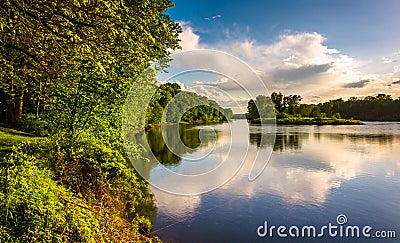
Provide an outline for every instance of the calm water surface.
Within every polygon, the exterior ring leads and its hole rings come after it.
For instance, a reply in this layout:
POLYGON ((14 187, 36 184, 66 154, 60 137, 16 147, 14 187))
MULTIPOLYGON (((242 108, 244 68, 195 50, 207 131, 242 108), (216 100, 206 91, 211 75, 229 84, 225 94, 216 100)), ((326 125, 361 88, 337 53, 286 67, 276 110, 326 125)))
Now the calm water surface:
MULTIPOLYGON (((251 125, 248 129, 245 120, 237 120, 229 124, 220 124, 211 126, 218 132, 206 132, 200 137, 199 132, 209 127, 179 127, 180 134, 166 134, 169 140, 181 140, 189 149, 174 148, 175 154, 168 150, 160 137, 161 132, 156 130, 147 133, 147 138, 155 155, 165 166, 174 171, 188 174, 206 171, 217 166, 224 154, 210 154, 214 149, 223 153, 225 148, 234 149, 248 145, 248 158, 239 171, 231 180, 221 187, 208 193, 194 196, 178 196, 153 188, 157 202, 157 214, 153 220, 154 226, 153 235, 157 235, 165 242, 351 242, 400 242, 400 123, 388 123, 370 122, 363 126, 277 126, 275 144, 266 133, 262 126, 251 125), (336 217, 340 214, 346 215, 347 223, 343 225, 371 226, 375 230, 396 230, 397 239, 333 238, 326 232, 324 239, 300 238, 279 238, 275 233, 273 237, 260 238, 257 234, 257 228, 266 221, 271 225, 297 226, 312 225, 318 229, 330 223, 337 225, 336 217), (261 175, 254 181, 249 181, 248 177, 253 158, 257 152, 268 153, 272 151, 271 159, 261 175), (240 129, 240 139, 231 139, 231 129, 240 129), (198 162, 186 158, 208 155, 198 162)), ((160 176, 155 168, 149 168, 149 176, 153 178, 160 176)), ((235 156, 231 156, 227 159, 237 164, 235 156)))

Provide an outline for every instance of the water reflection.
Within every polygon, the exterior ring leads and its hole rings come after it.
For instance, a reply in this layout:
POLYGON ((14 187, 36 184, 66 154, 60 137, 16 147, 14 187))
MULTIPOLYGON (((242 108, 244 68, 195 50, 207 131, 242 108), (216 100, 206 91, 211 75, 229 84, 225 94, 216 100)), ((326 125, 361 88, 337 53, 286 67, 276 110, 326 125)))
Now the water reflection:
MULTIPOLYGON (((257 146, 257 148, 264 148, 273 146, 273 151, 284 152, 288 150, 302 150, 302 144, 308 141, 311 133, 288 132, 286 129, 283 133, 277 133, 275 141, 267 134, 258 132, 256 133, 249 133, 249 140, 250 144, 257 146)), ((344 140, 348 140, 353 143, 365 143, 378 144, 384 146, 392 144, 395 140, 400 138, 400 137, 392 134, 359 134, 333 133, 319 133, 313 133, 314 139, 318 141, 325 140, 331 140, 339 142, 343 142, 344 140)))
POLYGON ((145 157, 149 158, 150 153, 161 163, 166 166, 177 165, 182 161, 182 157, 186 154, 198 151, 201 147, 207 147, 211 142, 215 142, 218 138, 218 131, 216 134, 213 130, 199 128, 194 126, 186 125, 170 125, 151 129, 143 133, 136 134, 136 140, 137 144, 143 144, 143 141, 147 141, 150 151, 145 151, 145 157))
POLYGON ((249 133, 249 140, 250 144, 257 146, 257 148, 273 147, 273 151, 278 151, 283 152, 287 150, 300 150, 302 146, 302 142, 308 140, 309 134, 295 133, 291 134, 287 133, 283 134, 276 134, 275 142, 271 137, 270 134, 258 133, 249 133))
POLYGON ((390 134, 339 134, 341 133, 335 134, 329 133, 323 134, 319 133, 315 133, 314 136, 317 139, 321 139, 321 135, 327 137, 332 140, 335 140, 340 142, 346 139, 348 139, 352 142, 359 142, 364 143, 362 142, 371 143, 377 143, 381 145, 385 145, 393 143, 396 138, 396 135, 390 134))
MULTIPOLYGON (((400 134, 380 134, 380 130, 373 127, 342 127, 328 126, 324 127, 310 126, 278 126, 275 145, 270 136, 261 127, 250 127, 250 131, 243 130, 243 136, 247 135, 250 145, 245 162, 237 174, 224 186, 209 194, 230 201, 240 198, 256 199, 262 197, 262 195, 278 197, 285 203, 289 205, 302 205, 306 207, 322 206, 326 204, 332 190, 341 188, 342 184, 363 175, 370 176, 378 176, 382 174, 386 177, 399 177, 400 139, 400 134), (256 181, 248 182, 248 174, 259 151, 266 151, 272 147, 274 151, 271 160, 262 175, 256 181)), ((202 198, 209 195, 200 195, 192 197, 175 196, 155 189, 160 214, 179 220, 186 218, 203 207, 202 198)), ((227 133, 228 126, 221 125, 217 128, 219 136, 210 139, 215 139, 219 147, 231 142, 227 133)), ((194 142, 190 140, 194 148, 198 139, 196 133, 190 130, 182 129, 181 136, 187 139, 192 135, 194 142)), ((228 159, 234 162, 238 157, 233 149, 228 159)), ((243 146, 243 140, 233 142, 234 146, 243 146)), ((214 159, 225 155, 216 153, 214 159)), ((178 166, 191 166, 184 163, 178 166)), ((160 154, 161 150, 153 149, 160 154)), ((246 121, 235 121, 238 123, 246 121)))

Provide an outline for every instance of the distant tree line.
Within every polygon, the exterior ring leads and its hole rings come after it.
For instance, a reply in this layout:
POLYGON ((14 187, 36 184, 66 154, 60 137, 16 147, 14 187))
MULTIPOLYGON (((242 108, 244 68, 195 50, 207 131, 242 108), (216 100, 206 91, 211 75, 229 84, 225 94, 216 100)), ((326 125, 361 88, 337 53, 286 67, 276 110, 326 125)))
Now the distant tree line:
POLYGON ((182 91, 180 86, 175 83, 166 83, 161 85, 153 96, 147 109, 146 118, 146 124, 153 124, 151 125, 159 124, 163 122, 174 123, 182 122, 190 124, 208 122, 218 122, 230 119, 232 115, 232 110, 229 108, 222 108, 216 101, 210 100, 207 97, 199 95, 193 92, 182 91), (165 121, 161 120, 165 109, 165 121))
POLYGON ((355 97, 352 97, 345 101, 342 99, 331 100, 324 103, 318 104, 319 109, 321 113, 325 113, 327 116, 331 116, 334 114, 339 114, 345 119, 352 118, 367 121, 400 121, 400 96, 398 99, 394 99, 389 95, 383 94, 379 94, 375 96, 368 96, 363 99, 355 97))
POLYGON ((363 99, 362 98, 352 97, 345 101, 341 98, 317 104, 301 104, 302 97, 299 95, 285 95, 280 92, 279 93, 273 92, 270 97, 262 95, 257 96, 255 100, 251 99, 248 103, 246 117, 247 119, 252 120, 259 118, 271 118, 273 115, 272 111, 275 111, 276 119, 292 117, 306 117, 342 119, 354 119, 368 121, 400 121, 400 98, 394 99, 389 95, 383 94, 379 94, 375 96, 368 96, 363 99))

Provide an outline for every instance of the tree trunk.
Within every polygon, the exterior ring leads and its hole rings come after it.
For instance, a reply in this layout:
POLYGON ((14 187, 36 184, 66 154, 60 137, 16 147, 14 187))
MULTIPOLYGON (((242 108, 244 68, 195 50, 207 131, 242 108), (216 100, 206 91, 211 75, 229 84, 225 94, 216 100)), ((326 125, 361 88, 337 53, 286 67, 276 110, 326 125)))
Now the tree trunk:
POLYGON ((18 100, 16 100, 10 97, 8 97, 6 107, 6 123, 13 126, 17 124, 22 118, 23 110, 23 100, 25 92, 25 88, 22 88, 19 94, 18 100))
POLYGON ((14 102, 10 100, 8 100, 6 106, 6 123, 10 125, 15 125, 16 123, 15 110, 14 106, 14 102))
POLYGON ((39 112, 40 102, 40 98, 37 99, 36 108, 36 117, 38 120, 39 116, 39 112))
POLYGON ((23 100, 24 90, 21 91, 21 95, 19 98, 17 102, 10 100, 7 102, 6 109, 6 123, 13 126, 17 124, 21 120, 22 116, 23 104, 23 100))
POLYGON ((23 112, 23 102, 25 90, 25 88, 22 88, 20 94, 19 101, 18 99, 17 114, 17 119, 19 122, 22 118, 23 112))

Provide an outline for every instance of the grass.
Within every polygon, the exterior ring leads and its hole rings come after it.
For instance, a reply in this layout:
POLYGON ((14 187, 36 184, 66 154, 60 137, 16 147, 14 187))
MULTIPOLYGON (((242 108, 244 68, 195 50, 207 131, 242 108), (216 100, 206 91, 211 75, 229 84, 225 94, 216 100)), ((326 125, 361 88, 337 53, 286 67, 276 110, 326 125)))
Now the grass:
POLYGON ((24 141, 33 141, 41 138, 39 137, 35 137, 35 136, 28 133, 23 132, 8 128, 0 127, 0 156, 3 156, 7 153, 11 151, 12 146, 16 145, 24 141))

